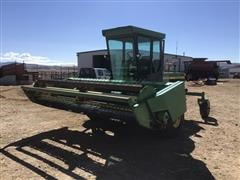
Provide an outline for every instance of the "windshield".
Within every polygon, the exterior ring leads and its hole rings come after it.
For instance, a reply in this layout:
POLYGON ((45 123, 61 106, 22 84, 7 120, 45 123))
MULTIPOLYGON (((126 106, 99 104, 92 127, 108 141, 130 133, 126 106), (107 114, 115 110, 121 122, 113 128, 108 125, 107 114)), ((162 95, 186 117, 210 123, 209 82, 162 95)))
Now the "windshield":
POLYGON ((133 59, 134 55, 133 54, 133 40, 130 38, 124 38, 122 39, 112 39, 108 40, 109 51, 110 55, 111 64, 112 72, 113 79, 124 80, 128 79, 129 75, 129 64, 133 59))
POLYGON ((158 81, 162 79, 162 73, 164 45, 162 41, 158 39, 154 39, 149 37, 142 36, 138 35, 140 36, 129 38, 121 38, 123 37, 116 38, 112 38, 107 40, 109 51, 110 60, 111 64, 112 78, 117 80, 136 81, 134 80, 141 81, 158 81))

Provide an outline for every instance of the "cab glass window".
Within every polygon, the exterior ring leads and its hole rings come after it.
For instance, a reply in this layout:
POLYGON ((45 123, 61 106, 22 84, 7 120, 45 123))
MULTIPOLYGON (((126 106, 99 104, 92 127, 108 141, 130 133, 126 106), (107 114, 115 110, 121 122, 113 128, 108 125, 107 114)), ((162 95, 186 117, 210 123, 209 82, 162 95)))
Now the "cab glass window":
POLYGON ((157 72, 159 68, 160 64, 160 41, 153 41, 153 60, 152 58, 153 64, 154 72, 157 72))

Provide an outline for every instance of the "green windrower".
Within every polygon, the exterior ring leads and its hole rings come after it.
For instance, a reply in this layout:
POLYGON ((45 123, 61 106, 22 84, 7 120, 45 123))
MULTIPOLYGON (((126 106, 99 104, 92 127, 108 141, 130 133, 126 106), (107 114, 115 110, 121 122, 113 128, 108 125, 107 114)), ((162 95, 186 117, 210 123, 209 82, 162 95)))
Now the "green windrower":
MULTIPOLYGON (((99 120, 103 119, 116 120, 127 122, 134 120, 141 126, 153 130, 177 130, 180 126, 186 111, 186 95, 199 96, 198 102, 202 118, 208 117, 210 110, 210 106, 209 102, 205 97, 204 93, 188 92, 185 88, 184 81, 167 82, 163 72, 164 60, 164 50, 165 34, 132 26, 126 26, 111 29, 103 30, 102 33, 106 38, 108 53, 107 57, 111 65, 111 72, 112 76, 111 80, 72 78, 65 80, 39 80, 30 86, 22 86, 22 88, 32 101, 46 105, 64 109, 70 109, 73 111, 84 113, 89 116, 90 119, 99 120)), ((171 75, 171 80, 174 78, 171 75)))

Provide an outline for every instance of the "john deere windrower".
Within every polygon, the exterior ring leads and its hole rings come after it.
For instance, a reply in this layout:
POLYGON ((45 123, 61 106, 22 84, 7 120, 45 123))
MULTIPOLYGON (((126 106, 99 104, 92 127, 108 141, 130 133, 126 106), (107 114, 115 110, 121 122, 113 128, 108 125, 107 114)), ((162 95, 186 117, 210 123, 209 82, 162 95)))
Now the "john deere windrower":
POLYGON ((198 102, 202 118, 208 117, 210 109, 209 101, 204 97, 204 93, 188 92, 185 88, 183 81, 167 82, 163 75, 164 57, 164 44, 165 34, 132 26, 127 26, 104 30, 101 32, 106 38, 108 53, 108 58, 111 63, 112 80, 88 79, 74 78, 66 80, 38 80, 33 86, 22 86, 22 88, 32 101, 59 108, 70 109, 73 111, 85 113, 91 119, 99 120, 103 119, 116 120, 126 122, 134 120, 141 126, 146 128, 155 130, 166 129, 178 129, 186 111, 186 95, 200 96, 198 102))

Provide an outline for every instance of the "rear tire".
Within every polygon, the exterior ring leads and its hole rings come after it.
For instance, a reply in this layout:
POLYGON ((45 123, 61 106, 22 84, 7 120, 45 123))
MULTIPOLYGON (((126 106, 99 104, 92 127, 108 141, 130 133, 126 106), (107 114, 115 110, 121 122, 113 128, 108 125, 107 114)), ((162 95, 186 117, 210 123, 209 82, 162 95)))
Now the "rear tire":
POLYGON ((208 78, 206 82, 204 83, 207 85, 217 85, 217 79, 216 78, 212 79, 214 78, 208 78))
POLYGON ((192 79, 192 75, 191 74, 187 74, 185 77, 185 78, 187 81, 191 81, 192 79))

